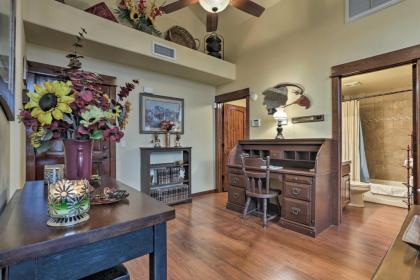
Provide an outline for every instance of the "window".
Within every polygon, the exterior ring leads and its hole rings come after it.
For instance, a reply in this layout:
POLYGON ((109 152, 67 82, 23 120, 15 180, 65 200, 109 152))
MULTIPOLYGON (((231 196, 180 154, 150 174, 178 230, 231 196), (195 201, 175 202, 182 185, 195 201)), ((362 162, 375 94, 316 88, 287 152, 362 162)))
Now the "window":
POLYGON ((368 15, 388 7, 403 1, 404 0, 346 0, 346 21, 349 22, 368 15))

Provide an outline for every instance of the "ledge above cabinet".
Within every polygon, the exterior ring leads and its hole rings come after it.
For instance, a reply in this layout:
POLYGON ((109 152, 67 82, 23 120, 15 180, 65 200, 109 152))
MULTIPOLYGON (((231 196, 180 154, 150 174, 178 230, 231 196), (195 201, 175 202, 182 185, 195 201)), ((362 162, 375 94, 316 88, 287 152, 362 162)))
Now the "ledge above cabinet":
POLYGON ((98 59, 135 67, 173 76, 184 78, 216 86, 228 83, 236 79, 236 65, 232 63, 209 56, 201 52, 179 45, 120 24, 115 23, 105 19, 53 0, 38 0, 36 1, 24 1, 23 14, 26 40, 30 43, 57 49, 68 51, 74 40, 74 36, 79 32, 81 26, 87 30, 87 39, 83 51, 83 55, 98 59), (153 55, 152 49, 154 42, 174 49, 176 53, 176 59, 169 59, 153 55))

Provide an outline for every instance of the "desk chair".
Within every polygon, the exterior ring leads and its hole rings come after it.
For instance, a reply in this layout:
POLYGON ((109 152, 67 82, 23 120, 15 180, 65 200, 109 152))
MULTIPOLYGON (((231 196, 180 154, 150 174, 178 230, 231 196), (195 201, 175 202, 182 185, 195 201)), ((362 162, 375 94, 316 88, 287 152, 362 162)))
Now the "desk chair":
POLYGON ((246 178, 246 196, 247 198, 245 208, 243 212, 243 218, 246 218, 250 213, 256 212, 262 216, 263 227, 267 227, 267 222, 276 218, 281 214, 280 198, 279 200, 280 190, 270 190, 270 157, 268 156, 265 160, 258 157, 250 157, 246 154, 242 154, 241 157, 242 169, 243 173, 246 178), (273 197, 277 200, 279 211, 279 215, 267 215, 267 207, 269 202, 273 197), (250 211, 248 210, 252 199, 257 199, 257 207, 250 211), (263 211, 260 212, 259 201, 263 200, 263 211))

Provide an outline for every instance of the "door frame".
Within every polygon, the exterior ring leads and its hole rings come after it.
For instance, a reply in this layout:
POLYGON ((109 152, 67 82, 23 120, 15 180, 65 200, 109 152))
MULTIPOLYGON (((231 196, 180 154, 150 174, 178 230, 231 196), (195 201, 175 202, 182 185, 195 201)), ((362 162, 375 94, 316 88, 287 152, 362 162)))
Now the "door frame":
POLYGON ((334 172, 338 176, 333 176, 333 185, 335 185, 333 196, 333 222, 337 225, 341 223, 342 214, 340 181, 341 179, 341 140, 342 134, 341 127, 342 117, 341 119, 342 95, 342 79, 350 76, 372 72, 409 64, 414 65, 413 78, 413 142, 412 144, 414 163, 413 175, 414 179, 414 204, 420 204, 417 195, 420 188, 420 177, 418 172, 420 165, 420 69, 420 45, 416 45, 411 47, 347 63, 339 65, 333 66, 331 70, 332 102, 332 129, 333 147, 331 160, 334 172))
POLYGON ((250 131, 250 91, 248 87, 243 89, 215 96, 215 101, 214 105, 215 111, 215 144, 216 148, 215 173, 216 192, 223 192, 223 182, 222 178, 223 174, 223 114, 223 104, 229 102, 242 99, 246 99, 246 139, 249 139, 250 131))

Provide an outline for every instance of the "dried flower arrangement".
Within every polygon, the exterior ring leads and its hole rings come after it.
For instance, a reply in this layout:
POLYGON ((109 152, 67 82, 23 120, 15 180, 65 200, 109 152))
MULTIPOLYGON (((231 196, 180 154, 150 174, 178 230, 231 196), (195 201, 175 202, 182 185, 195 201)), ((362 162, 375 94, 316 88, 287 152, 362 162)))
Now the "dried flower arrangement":
POLYGON ((165 133, 167 133, 172 130, 172 129, 175 125, 176 124, 172 121, 166 120, 162 120, 160 123, 160 128, 165 131, 167 132, 165 133))
POLYGON ((131 23, 133 27, 139 30, 155 36, 161 36, 161 32, 155 28, 154 23, 156 17, 163 15, 162 5, 157 5, 155 0, 150 0, 148 4, 146 0, 121 0, 118 7, 115 11, 118 16, 122 19, 124 19, 131 23))
POLYGON ((28 92, 29 101, 24 107, 20 114, 20 119, 26 127, 32 129, 31 144, 39 152, 47 151, 50 147, 53 140, 71 139, 76 140, 110 140, 118 142, 124 135, 123 131, 127 124, 130 105, 127 98, 134 89, 138 81, 134 80, 120 87, 115 100, 103 92, 99 84, 101 79, 99 75, 81 70, 81 64, 80 59, 84 57, 78 54, 78 50, 83 47, 82 43, 86 34, 86 30, 82 28, 73 45, 73 52, 67 55, 69 59, 69 69, 64 70, 62 75, 58 81, 46 82, 42 85, 34 85, 35 92, 28 92))

